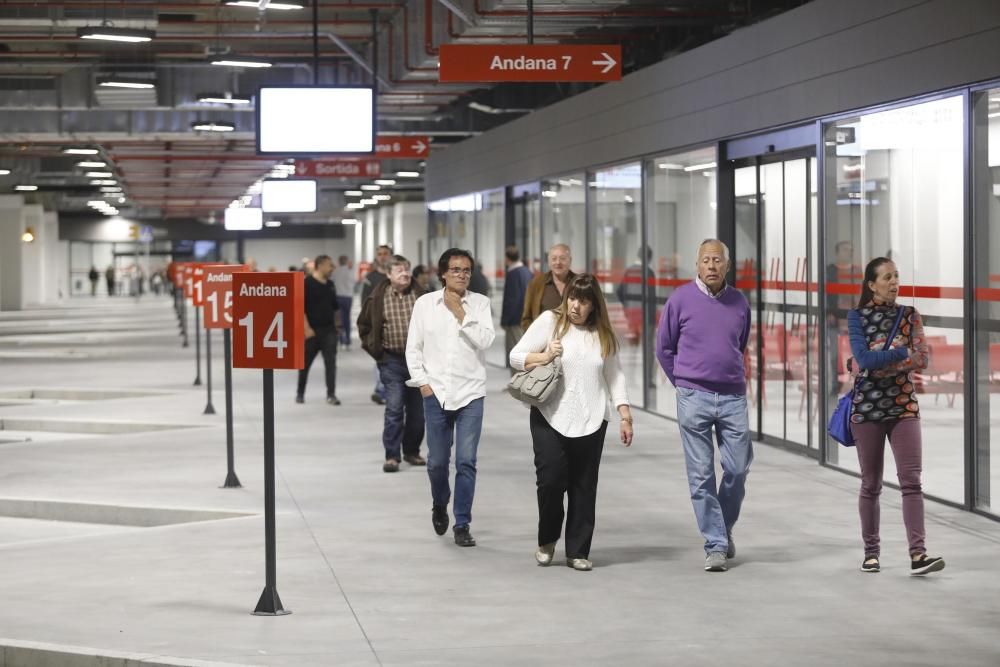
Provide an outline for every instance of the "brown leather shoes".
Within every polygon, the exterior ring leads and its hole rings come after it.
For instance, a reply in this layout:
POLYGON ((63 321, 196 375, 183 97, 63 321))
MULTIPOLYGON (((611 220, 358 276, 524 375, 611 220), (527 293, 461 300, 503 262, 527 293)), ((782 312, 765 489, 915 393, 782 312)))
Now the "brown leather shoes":
POLYGON ((388 473, 394 473, 399 471, 399 462, 394 459, 387 459, 383 465, 383 472, 388 473))
POLYGON ((416 455, 404 455, 403 460, 409 464, 415 466, 426 466, 426 460, 418 454, 416 455))

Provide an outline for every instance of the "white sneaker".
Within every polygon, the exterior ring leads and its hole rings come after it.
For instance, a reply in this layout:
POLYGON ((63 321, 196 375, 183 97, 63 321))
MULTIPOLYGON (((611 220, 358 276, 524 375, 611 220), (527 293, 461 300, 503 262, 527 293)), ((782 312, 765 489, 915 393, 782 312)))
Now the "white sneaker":
POLYGON ((547 566, 551 564, 554 555, 555 543, 551 543, 551 544, 539 546, 535 553, 535 558, 538 564, 542 566, 547 566))
POLYGON ((722 572, 727 571, 728 567, 726 554, 722 552, 710 552, 706 558, 704 569, 710 572, 722 572))
POLYGON ((567 560, 567 565, 572 568, 578 571, 591 571, 593 566, 590 560, 582 558, 576 558, 567 560))

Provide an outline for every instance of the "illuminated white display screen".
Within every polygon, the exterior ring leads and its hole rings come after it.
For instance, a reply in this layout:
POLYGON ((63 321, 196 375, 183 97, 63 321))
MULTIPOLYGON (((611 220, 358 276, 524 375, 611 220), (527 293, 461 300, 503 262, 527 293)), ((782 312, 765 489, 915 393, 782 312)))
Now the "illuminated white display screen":
POLYGON ((261 207, 264 212, 315 212, 317 207, 317 182, 313 180, 292 180, 271 180, 262 182, 261 197, 261 207))
POLYGON ((263 226, 263 216, 261 208, 227 208, 225 211, 224 225, 227 230, 245 231, 250 230, 260 230, 263 226))
POLYGON ((370 153, 374 151, 374 97, 372 88, 354 87, 262 87, 257 98, 257 153, 283 154, 370 153))

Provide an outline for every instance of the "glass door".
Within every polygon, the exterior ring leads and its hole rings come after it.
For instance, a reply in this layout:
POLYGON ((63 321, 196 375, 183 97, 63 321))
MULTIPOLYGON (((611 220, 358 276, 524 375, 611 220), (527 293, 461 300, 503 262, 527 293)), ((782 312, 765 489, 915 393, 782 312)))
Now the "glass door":
POLYGON ((746 357, 751 428, 756 429, 759 439, 818 451, 817 409, 818 403, 817 275, 814 264, 817 234, 816 221, 816 160, 809 151, 745 159, 736 162, 733 181, 735 213, 735 245, 734 270, 737 288, 743 291, 751 305, 752 329, 746 357))

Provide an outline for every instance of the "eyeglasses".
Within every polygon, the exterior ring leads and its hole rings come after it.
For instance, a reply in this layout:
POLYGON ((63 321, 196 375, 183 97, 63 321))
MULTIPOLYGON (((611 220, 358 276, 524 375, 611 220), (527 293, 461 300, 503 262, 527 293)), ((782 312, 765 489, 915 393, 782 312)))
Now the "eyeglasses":
POLYGON ((448 273, 454 276, 471 276, 472 271, 470 268, 450 267, 448 269, 448 273))

